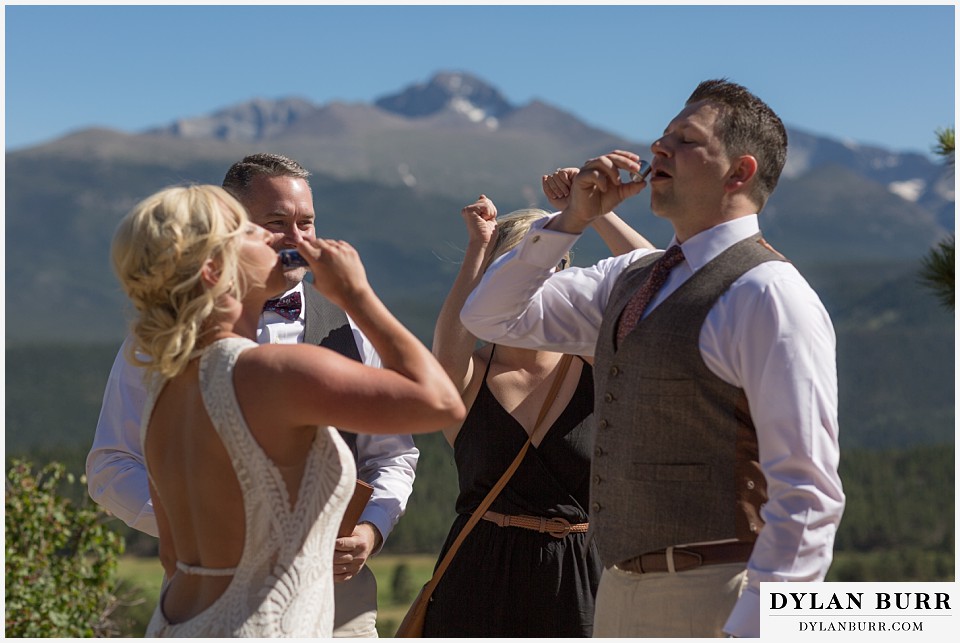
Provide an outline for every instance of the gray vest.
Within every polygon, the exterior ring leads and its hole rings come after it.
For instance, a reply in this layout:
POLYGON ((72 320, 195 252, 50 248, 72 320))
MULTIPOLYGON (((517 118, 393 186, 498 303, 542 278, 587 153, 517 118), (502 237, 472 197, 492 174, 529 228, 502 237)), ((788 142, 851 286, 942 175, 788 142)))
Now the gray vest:
MULTIPOLYGON (((311 284, 304 282, 304 315, 305 321, 304 342, 325 347, 357 361, 361 361, 361 355, 345 312, 324 297, 311 284)), ((356 434, 340 431, 341 436, 352 451, 356 460, 358 455, 356 434)))
POLYGON ((633 293, 642 285, 659 253, 647 255, 627 268, 615 284, 599 332, 595 358, 595 414, 597 426, 592 463, 590 525, 606 567, 672 545, 736 538, 753 542, 763 525, 758 510, 766 498, 766 484, 758 462, 756 433, 743 390, 723 382, 705 366, 699 348, 700 330, 711 307, 739 276, 763 262, 783 259, 756 234, 728 248, 691 277, 639 323, 617 350, 614 345, 617 320, 633 293))

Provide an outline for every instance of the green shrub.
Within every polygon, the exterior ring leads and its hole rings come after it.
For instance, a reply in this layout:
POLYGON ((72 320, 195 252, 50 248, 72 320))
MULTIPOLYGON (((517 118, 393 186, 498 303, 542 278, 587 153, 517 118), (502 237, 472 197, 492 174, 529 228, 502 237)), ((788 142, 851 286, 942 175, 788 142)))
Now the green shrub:
POLYGON ((411 570, 406 563, 400 563, 395 567, 392 579, 392 597, 394 603, 403 604, 409 604, 416 595, 418 588, 414 582, 411 570))
POLYGON ((10 637, 76 637, 107 636, 118 632, 110 616, 118 601, 114 595, 118 559, 123 550, 123 540, 104 523, 109 517, 89 501, 76 503, 68 499, 76 480, 60 463, 50 463, 36 473, 31 462, 14 460, 7 472, 5 500, 5 636, 10 637))

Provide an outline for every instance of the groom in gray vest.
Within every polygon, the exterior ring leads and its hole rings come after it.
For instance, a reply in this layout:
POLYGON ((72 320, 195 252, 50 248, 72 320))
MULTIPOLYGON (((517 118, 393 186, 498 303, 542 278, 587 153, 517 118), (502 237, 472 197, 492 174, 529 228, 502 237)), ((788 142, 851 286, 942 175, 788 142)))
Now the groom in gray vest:
POLYGON ((576 176, 565 210, 535 225, 521 244, 491 267, 461 312, 462 323, 476 336, 495 343, 595 356, 595 414, 597 426, 591 472, 590 534, 596 541, 605 567, 596 598, 594 637, 759 637, 760 581, 823 581, 831 561, 834 538, 845 502, 839 475, 835 331, 821 301, 793 265, 770 247, 761 235, 757 217, 776 185, 786 159, 787 133, 778 116, 750 91, 725 79, 702 82, 652 146, 652 172, 642 180, 637 154, 619 150, 588 161, 576 176), (649 185, 652 213, 670 221, 675 234, 666 252, 638 250, 581 269, 551 270, 593 220, 649 185), (637 176, 633 181, 621 180, 621 171, 637 176))
MULTIPOLYGON (((404 510, 412 488, 419 452, 409 436, 342 434, 356 457, 358 476, 375 488, 351 536, 337 538, 333 566, 335 585, 334 637, 376 637, 377 595, 376 579, 365 563, 378 550, 404 510)), ((87 459, 88 488, 93 499, 132 527, 155 536, 157 531, 139 439, 139 425, 145 397, 140 371, 125 361, 122 348, 116 359, 107 384, 94 443, 87 459)), ((244 205, 252 221, 276 234, 275 249, 294 248, 302 237, 315 236, 315 214, 307 170, 294 160, 275 154, 254 154, 232 165, 225 177, 222 185, 244 205)), ((304 288, 305 268, 286 269, 288 291, 282 297, 267 303, 259 323, 257 340, 261 343, 312 343, 322 345, 371 366, 380 367, 380 358, 346 314, 312 288, 304 288)))

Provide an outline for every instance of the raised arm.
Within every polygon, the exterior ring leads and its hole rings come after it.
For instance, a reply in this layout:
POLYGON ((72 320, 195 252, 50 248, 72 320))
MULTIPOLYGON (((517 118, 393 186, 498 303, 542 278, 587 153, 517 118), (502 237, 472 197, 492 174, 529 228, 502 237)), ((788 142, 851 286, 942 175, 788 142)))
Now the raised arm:
POLYGON ((592 226, 609 248, 612 255, 621 255, 636 249, 654 249, 655 246, 623 220, 615 212, 608 212, 592 222, 592 226))
MULTIPOLYGON (((654 245, 620 218, 615 212, 610 211, 593 220, 591 225, 608 247, 613 255, 618 255, 640 248, 653 249, 654 245)), ((542 189, 550 204, 558 211, 564 210, 569 204, 571 187, 574 179, 579 172, 579 168, 567 167, 569 168, 558 168, 554 173, 542 176, 542 189)))
POLYGON ((436 323, 433 340, 432 352, 462 395, 473 376, 473 354, 477 340, 460 322, 460 312, 467 298, 482 278, 484 268, 496 235, 496 207, 486 196, 482 195, 473 203, 460 210, 468 231, 468 241, 464 257, 458 274, 443 304, 436 323))
POLYGON ((383 365, 381 369, 368 367, 320 347, 272 345, 253 350, 246 367, 241 357, 236 376, 236 386, 241 399, 252 400, 250 414, 263 415, 270 408, 279 409, 279 422, 291 425, 327 424, 358 433, 427 433, 461 421, 466 413, 458 391, 430 351, 388 311, 367 282, 363 266, 355 250, 346 242, 306 238, 297 248, 310 264, 316 288, 351 317, 379 354, 383 365))

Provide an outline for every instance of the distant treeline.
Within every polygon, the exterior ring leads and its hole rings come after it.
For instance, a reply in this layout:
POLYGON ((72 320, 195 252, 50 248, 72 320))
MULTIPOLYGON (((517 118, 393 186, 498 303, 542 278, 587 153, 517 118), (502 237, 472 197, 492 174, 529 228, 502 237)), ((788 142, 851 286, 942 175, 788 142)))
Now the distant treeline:
POLYGON ((835 544, 836 557, 828 579, 839 581, 938 581, 955 580, 955 451, 953 443, 887 451, 842 450, 840 472, 847 501, 835 544))

